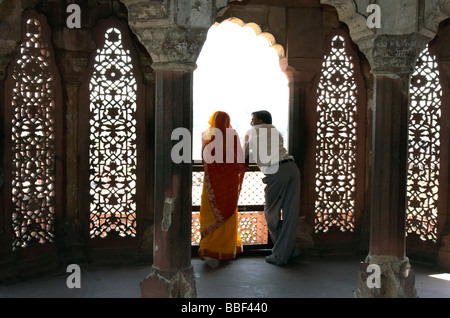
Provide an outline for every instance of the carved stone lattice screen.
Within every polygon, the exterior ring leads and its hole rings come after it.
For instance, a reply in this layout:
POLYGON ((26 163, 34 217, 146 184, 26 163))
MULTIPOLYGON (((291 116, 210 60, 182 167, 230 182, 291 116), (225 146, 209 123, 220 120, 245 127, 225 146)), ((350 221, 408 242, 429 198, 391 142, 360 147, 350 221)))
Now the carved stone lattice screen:
POLYGON ((114 232, 122 237, 136 237, 136 203, 137 171, 137 137, 136 130, 137 118, 136 114, 137 106, 137 86, 133 71, 130 52, 122 46, 122 32, 114 27, 106 30, 104 46, 96 53, 94 71, 90 81, 90 130, 89 163, 90 175, 89 179, 90 189, 90 238, 103 238, 114 232))
POLYGON ((407 189, 407 218, 406 222, 407 234, 415 233, 423 240, 436 242, 437 236, 438 199, 439 185, 440 157, 440 133, 441 105, 442 89, 440 84, 438 67, 435 57, 430 54, 428 48, 421 53, 414 73, 411 80, 411 100, 409 134, 408 178, 407 189))
POLYGON ((31 18, 26 20, 24 36, 20 49, 19 56, 12 68, 12 100, 10 105, 12 113, 11 139, 12 161, 11 173, 12 177, 12 222, 14 235, 12 245, 13 250, 26 247, 34 241, 43 244, 54 241, 56 199, 55 195, 56 185, 56 138, 55 131, 56 83, 52 68, 54 62, 49 42, 44 39, 43 32, 43 27, 38 19, 31 18))
POLYGON ((316 176, 315 229, 316 233, 329 231, 333 227, 337 227, 343 232, 354 232, 354 220, 356 196, 356 158, 357 136, 357 87, 354 75, 355 71, 352 57, 347 52, 347 44, 343 36, 337 35, 332 38, 331 50, 324 60, 318 88, 317 113, 316 176))
MULTIPOLYGON (((245 175, 241 193, 238 205, 239 213, 238 230, 244 245, 263 245, 268 244, 268 231, 263 209, 265 201, 264 196, 264 185, 262 181, 263 173, 258 171, 248 171, 245 175)), ((192 245, 199 245, 201 234, 200 236, 199 210, 203 185, 203 180, 204 172, 200 171, 194 171, 192 183, 192 202, 194 210, 192 217, 192 245)))

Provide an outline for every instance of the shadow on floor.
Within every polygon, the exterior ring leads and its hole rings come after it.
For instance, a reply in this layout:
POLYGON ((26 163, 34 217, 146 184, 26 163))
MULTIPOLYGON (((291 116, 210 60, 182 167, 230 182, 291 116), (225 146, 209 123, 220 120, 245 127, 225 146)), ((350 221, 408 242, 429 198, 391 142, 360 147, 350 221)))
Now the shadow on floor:
MULTIPOLYGON (((197 298, 330 298, 353 298, 360 259, 355 258, 339 260, 299 260, 287 267, 279 267, 266 263, 263 257, 241 257, 233 261, 222 263, 219 268, 211 269, 204 262, 197 258, 192 259, 196 282, 197 298)), ((111 267, 103 267, 87 265, 81 265, 81 289, 69 289, 66 284, 69 273, 57 274, 27 281, 7 286, 0 286, 0 298, 140 298, 139 284, 150 272, 151 265, 137 266, 111 267)), ((416 264, 411 261, 416 279, 416 287, 419 298, 450 298, 450 274, 443 272, 422 264, 416 264)))

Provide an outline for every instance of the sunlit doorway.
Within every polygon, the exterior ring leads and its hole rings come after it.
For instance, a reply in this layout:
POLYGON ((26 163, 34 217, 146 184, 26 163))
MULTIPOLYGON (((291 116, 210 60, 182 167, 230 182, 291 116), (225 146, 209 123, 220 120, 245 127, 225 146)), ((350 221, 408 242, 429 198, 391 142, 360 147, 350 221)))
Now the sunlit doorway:
MULTIPOLYGON (((286 147, 288 147, 289 97, 288 79, 285 73, 280 69, 280 58, 284 58, 284 48, 278 44, 270 33, 264 33, 256 23, 245 24, 241 19, 233 18, 221 23, 217 23, 210 28, 207 39, 197 62, 198 67, 194 73, 193 124, 193 157, 194 163, 192 198, 193 205, 192 230, 192 245, 197 246, 200 240, 199 225, 199 214, 203 181, 203 168, 201 162, 201 133, 208 128, 208 120, 214 112, 219 110, 227 112, 231 118, 231 124, 238 133, 242 141, 246 132, 250 127, 251 113, 260 110, 268 110, 273 115, 273 124, 282 132, 286 147)), ((267 247, 270 243, 263 211, 264 207, 264 185, 262 181, 263 175, 255 165, 246 173, 239 203, 239 232, 245 246, 254 248, 267 247)))

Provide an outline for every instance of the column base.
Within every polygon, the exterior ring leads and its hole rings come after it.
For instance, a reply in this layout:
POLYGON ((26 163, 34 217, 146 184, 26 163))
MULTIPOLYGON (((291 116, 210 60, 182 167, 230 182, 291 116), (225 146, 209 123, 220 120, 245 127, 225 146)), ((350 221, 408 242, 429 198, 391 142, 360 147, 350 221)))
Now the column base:
POLYGON ((298 231, 296 239, 296 247, 301 250, 306 249, 310 249, 314 248, 314 241, 312 235, 314 230, 312 226, 309 225, 306 221, 304 216, 303 216, 299 218, 298 227, 298 231))
POLYGON ((450 269, 450 234, 446 234, 448 235, 443 236, 441 242, 441 246, 438 253, 439 262, 439 266, 440 266, 446 269, 450 269))
POLYGON ((361 265, 358 274, 357 287, 355 293, 355 298, 417 298, 417 292, 415 288, 415 275, 412 269, 408 258, 400 259, 390 256, 368 256, 365 261, 361 265), (380 270, 380 274, 377 287, 370 283, 375 283, 375 272, 373 268, 368 270, 368 265, 378 265, 380 270))
POLYGON ((183 270, 161 270, 153 267, 151 272, 140 284, 141 294, 142 298, 196 298, 196 290, 193 266, 183 270))

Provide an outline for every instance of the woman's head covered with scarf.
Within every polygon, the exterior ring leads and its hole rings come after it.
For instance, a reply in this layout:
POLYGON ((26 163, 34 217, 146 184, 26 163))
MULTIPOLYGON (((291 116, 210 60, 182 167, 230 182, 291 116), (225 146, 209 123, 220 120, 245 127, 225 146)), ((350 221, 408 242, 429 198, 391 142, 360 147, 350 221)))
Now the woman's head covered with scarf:
POLYGON ((220 111, 215 111, 217 112, 213 113, 208 122, 211 128, 216 128, 220 129, 223 135, 224 136, 225 136, 227 127, 228 128, 232 128, 231 123, 230 117, 226 112, 220 111))
MULTIPOLYGON (((216 139, 214 136, 220 132, 222 136, 223 148, 223 162, 227 162, 226 158, 230 158, 231 163, 237 162, 236 156, 241 155, 241 146, 236 144, 240 142, 236 132, 232 127, 230 117, 226 112, 221 111, 217 111, 213 113, 208 122, 210 126, 203 136, 203 139, 206 145, 216 139), (231 144, 229 146, 227 143, 227 137, 233 139, 230 139, 231 144), (228 145, 231 149, 226 149, 228 145), (231 141, 235 138, 234 142, 231 141), (228 151, 228 157, 226 156, 228 151)), ((215 151, 213 150, 211 154, 215 157, 215 151)))

